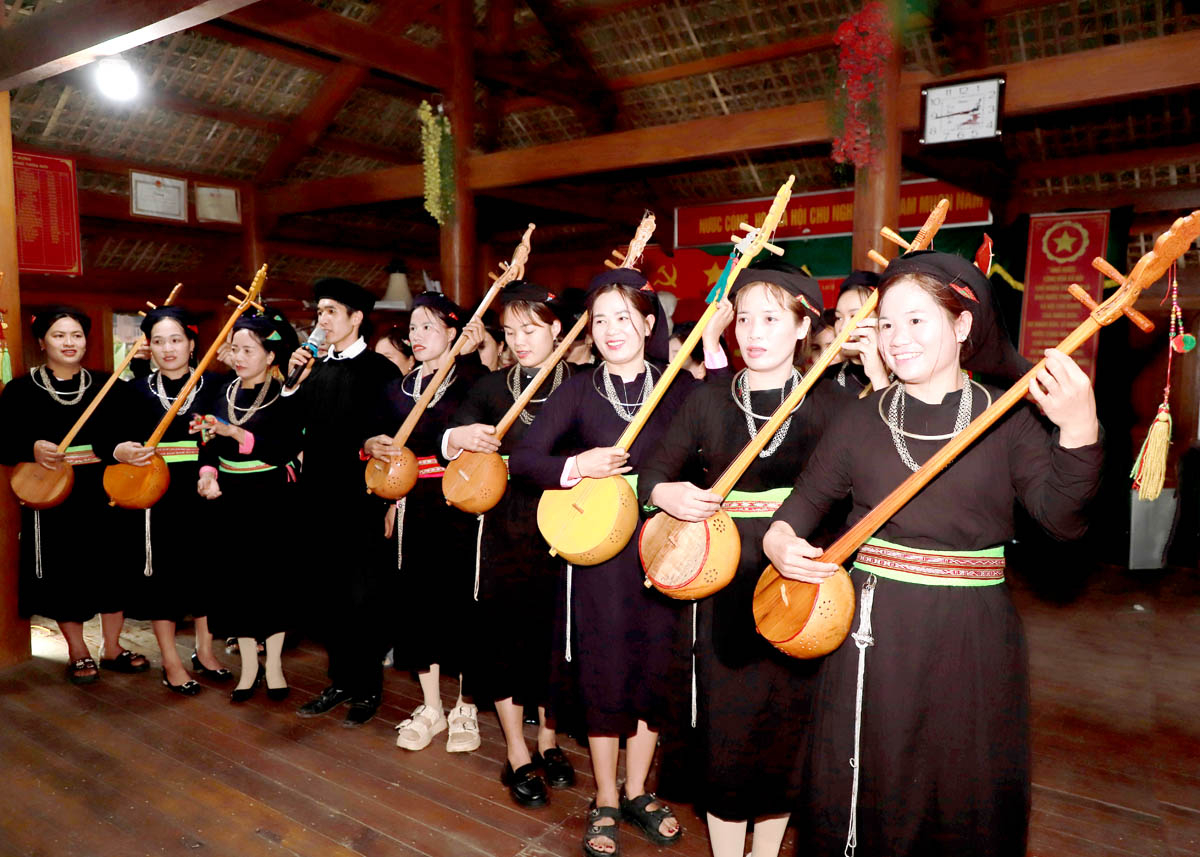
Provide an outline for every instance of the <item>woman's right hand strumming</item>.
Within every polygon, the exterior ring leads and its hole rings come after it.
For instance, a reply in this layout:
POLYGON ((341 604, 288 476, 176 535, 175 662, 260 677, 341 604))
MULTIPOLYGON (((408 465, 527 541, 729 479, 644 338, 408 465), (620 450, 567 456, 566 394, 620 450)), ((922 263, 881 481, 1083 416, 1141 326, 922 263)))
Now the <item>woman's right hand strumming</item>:
POLYGON ((763 550, 767 557, 775 568, 783 577, 812 584, 820 584, 832 576, 838 570, 838 564, 815 561, 825 551, 810 544, 805 540, 796 536, 790 525, 782 521, 774 521, 763 538, 763 550))
POLYGON ((448 432, 447 445, 447 451, 453 455, 460 451, 467 451, 479 453, 495 453, 500 447, 500 442, 495 436, 495 427, 485 424, 471 424, 454 428, 448 432))
POLYGON ((114 449, 113 456, 118 462, 140 466, 146 466, 155 454, 155 449, 151 447, 146 447, 136 441, 127 441, 119 444, 114 449))
POLYGON ((631 471, 632 467, 627 465, 628 457, 628 452, 620 447, 599 447, 590 449, 577 455, 575 459, 575 468, 579 477, 600 478, 623 474, 631 471))
POLYGON ((385 435, 378 435, 367 440, 364 444, 364 451, 369 457, 385 461, 389 461, 402 455, 404 447, 394 445, 392 436, 385 435))
POLYGON ((702 489, 689 482, 673 482, 656 484, 650 495, 650 502, 677 520, 688 522, 702 522, 713 516, 721 507, 722 499, 721 495, 702 489))
POLYGON ((39 440, 34 443, 33 454, 36 462, 47 469, 53 470, 58 468, 65 459, 65 454, 58 452, 57 445, 51 441, 39 440))

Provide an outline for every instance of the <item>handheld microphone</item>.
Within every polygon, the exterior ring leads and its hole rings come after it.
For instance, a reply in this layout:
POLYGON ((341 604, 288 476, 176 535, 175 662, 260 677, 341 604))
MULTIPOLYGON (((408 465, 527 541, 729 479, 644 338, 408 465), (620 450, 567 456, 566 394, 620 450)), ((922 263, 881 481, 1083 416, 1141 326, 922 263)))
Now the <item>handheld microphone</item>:
MULTIPOLYGON (((326 331, 318 326, 309 336, 306 342, 302 346, 310 351, 314 360, 317 355, 320 347, 325 342, 326 336, 326 331)), ((285 387, 290 388, 295 386, 299 381, 301 376, 307 367, 311 363, 311 359, 308 363, 299 365, 290 372, 285 382, 285 387)))

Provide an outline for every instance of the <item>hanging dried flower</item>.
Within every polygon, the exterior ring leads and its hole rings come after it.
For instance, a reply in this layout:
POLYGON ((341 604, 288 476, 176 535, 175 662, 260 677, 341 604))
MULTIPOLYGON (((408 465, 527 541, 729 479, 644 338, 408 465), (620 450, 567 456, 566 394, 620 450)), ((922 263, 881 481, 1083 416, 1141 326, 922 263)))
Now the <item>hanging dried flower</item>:
POLYGON ((420 122, 424 181, 424 198, 425 208, 441 226, 453 218, 454 190, 454 154, 453 141, 449 119, 439 111, 435 113, 428 102, 423 101, 417 111, 420 122))
POLYGON ((882 113, 879 101, 883 75, 894 49, 887 4, 875 1, 839 25, 835 38, 839 51, 839 84, 834 96, 833 115, 834 136, 832 158, 836 163, 851 163, 858 169, 872 164, 877 153, 882 113))

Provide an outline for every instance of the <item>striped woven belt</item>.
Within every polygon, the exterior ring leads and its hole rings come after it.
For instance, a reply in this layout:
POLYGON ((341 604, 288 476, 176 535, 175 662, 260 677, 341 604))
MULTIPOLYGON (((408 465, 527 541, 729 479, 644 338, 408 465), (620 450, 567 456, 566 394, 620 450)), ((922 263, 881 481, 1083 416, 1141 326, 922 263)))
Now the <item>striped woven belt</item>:
POLYGON ((219 472, 237 474, 264 472, 276 469, 276 465, 271 465, 259 460, 234 461, 223 458, 219 458, 219 472))
POLYGON ((998 546, 979 551, 930 551, 907 547, 872 538, 860 548, 854 563, 854 568, 886 578, 915 584, 939 586, 988 586, 1003 583, 1005 570, 1004 547, 998 546))
POLYGON ((100 463, 100 459, 95 454, 91 444, 68 447, 64 454, 66 463, 75 466, 100 463))
POLYGON ((790 486, 758 492, 731 491, 722 504, 722 510, 732 517, 770 517, 775 513, 791 491, 790 486))
POLYGON ((417 456, 418 474, 418 478, 440 478, 443 474, 445 469, 439 462, 436 456, 417 456))
POLYGON ((179 441, 168 444, 159 444, 156 451, 167 463, 194 462, 198 460, 198 443, 194 441, 179 441))

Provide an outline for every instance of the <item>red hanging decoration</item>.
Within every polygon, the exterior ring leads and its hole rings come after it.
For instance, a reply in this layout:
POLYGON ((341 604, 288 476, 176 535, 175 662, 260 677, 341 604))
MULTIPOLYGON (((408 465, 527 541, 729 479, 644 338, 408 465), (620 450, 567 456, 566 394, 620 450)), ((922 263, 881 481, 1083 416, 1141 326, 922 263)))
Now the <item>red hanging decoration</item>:
POLYGON ((851 163, 858 169, 872 164, 877 154, 881 115, 879 96, 884 72, 895 48, 892 37, 888 8, 884 2, 873 2, 839 25, 835 38, 839 51, 838 67, 840 82, 834 101, 834 121, 833 160, 838 163, 851 163))

